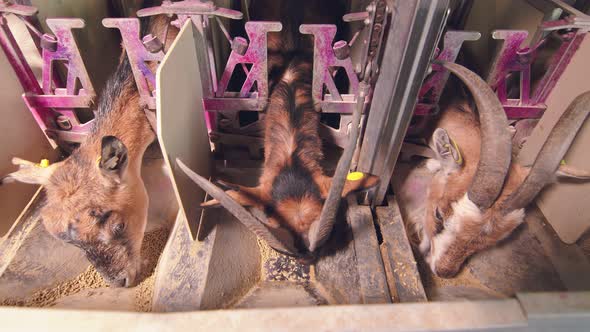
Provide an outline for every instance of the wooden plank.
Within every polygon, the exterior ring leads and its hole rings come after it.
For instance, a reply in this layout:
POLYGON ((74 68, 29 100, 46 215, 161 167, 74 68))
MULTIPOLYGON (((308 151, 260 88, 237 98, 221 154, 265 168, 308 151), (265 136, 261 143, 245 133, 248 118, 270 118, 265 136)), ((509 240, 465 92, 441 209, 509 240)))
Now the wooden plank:
POLYGON ((395 301, 404 302, 419 302, 428 300, 418 271, 417 264, 414 258, 411 246, 407 236, 397 201, 392 197, 388 197, 389 206, 376 208, 377 222, 380 228, 383 239, 382 247, 383 259, 388 276, 389 286, 395 301))
MULTIPOLYGON (((385 303, 391 303, 391 298, 386 279, 385 271, 373 222, 373 217, 369 207, 352 204, 352 200, 349 200, 349 205, 347 213, 347 219, 353 232, 355 254, 360 286, 362 303, 366 304, 385 303)), ((353 195, 351 199, 356 199, 353 195)))

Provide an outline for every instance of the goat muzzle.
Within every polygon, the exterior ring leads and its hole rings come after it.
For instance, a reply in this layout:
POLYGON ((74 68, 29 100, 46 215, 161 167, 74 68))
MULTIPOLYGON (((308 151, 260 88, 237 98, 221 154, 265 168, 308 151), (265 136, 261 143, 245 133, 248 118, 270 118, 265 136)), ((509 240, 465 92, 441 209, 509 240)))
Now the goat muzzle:
POLYGON ((221 189, 206 179, 194 172, 179 159, 176 159, 176 163, 187 176, 207 193, 214 198, 226 209, 252 232, 264 240, 274 249, 282 253, 292 256, 300 256, 296 248, 293 236, 287 232, 282 232, 279 234, 275 234, 260 220, 221 189))

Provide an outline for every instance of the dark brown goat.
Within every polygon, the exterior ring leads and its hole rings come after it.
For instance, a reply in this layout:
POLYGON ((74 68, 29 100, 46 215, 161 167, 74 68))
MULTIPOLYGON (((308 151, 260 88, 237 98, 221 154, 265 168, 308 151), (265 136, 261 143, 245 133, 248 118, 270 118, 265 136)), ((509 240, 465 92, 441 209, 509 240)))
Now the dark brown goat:
MULTIPOLYGON (((271 1, 265 8, 265 1, 254 1, 255 8, 264 8, 268 11, 257 16, 267 20, 281 18, 285 26, 280 34, 269 34, 269 68, 273 88, 266 111, 264 144, 265 150, 264 168, 257 187, 251 187, 222 183, 231 189, 225 192, 187 168, 179 161, 180 167, 200 186, 215 199, 201 204, 207 206, 222 205, 255 233, 264 239, 276 250, 292 255, 305 255, 316 250, 329 236, 341 198, 356 190, 367 189, 378 184, 378 177, 366 174, 356 173, 357 177, 346 177, 358 137, 362 103, 358 106, 353 119, 350 141, 341 158, 333 178, 325 175, 320 165, 323 157, 319 128, 320 117, 316 107, 318 103, 312 99, 312 43, 308 36, 304 38, 298 33, 300 23, 332 23, 340 19, 338 15, 327 16, 327 4, 306 0, 302 3, 290 1, 277 4, 271 1)), ((364 101, 364 94, 360 93, 359 100, 364 101)))
MULTIPOLYGON (((370 188, 378 184, 378 178, 372 175, 358 174, 358 178, 349 178, 344 182, 337 202, 327 200, 332 186, 332 178, 325 175, 320 165, 323 156, 319 134, 319 115, 314 109, 314 104, 311 94, 311 78, 312 66, 309 60, 303 56, 292 59, 272 92, 265 122, 265 157, 264 168, 257 187, 247 187, 226 183, 222 183, 232 189, 224 193, 212 184, 180 164, 190 177, 216 199, 203 203, 202 206, 214 206, 220 204, 224 206, 258 235, 264 238, 275 249, 290 254, 297 254, 306 251, 313 252, 323 241, 331 229, 334 215, 322 222, 323 206, 337 206, 340 196, 344 197, 353 191, 370 188), (311 235, 312 228, 323 235, 311 235), (239 207, 248 207, 251 212, 239 207)), ((340 171, 348 171, 348 165, 338 163, 340 171)), ((355 136, 351 140, 357 142, 355 136)))

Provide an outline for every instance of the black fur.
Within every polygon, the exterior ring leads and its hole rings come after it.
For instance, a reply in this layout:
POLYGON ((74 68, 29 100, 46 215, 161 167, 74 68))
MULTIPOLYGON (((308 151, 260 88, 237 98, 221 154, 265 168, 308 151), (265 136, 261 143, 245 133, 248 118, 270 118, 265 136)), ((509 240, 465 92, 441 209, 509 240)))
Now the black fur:
POLYGON ((294 154, 291 165, 285 167, 279 172, 278 176, 274 179, 272 187, 271 195, 273 202, 279 202, 286 199, 293 198, 301 198, 307 195, 311 195, 316 198, 321 199, 319 189, 313 180, 311 173, 301 165, 298 157, 294 154))
POLYGON ((132 89, 137 90, 128 58, 125 56, 122 62, 118 66, 116 70, 113 74, 107 81, 98 99, 97 108, 95 115, 97 119, 92 127, 91 133, 96 133, 101 126, 102 122, 113 109, 117 100, 129 84, 132 89))
POLYGON ((120 262, 122 257, 120 250, 124 252, 123 256, 130 260, 133 255, 130 244, 127 238, 123 235, 111 240, 112 243, 107 244, 100 242, 82 243, 84 242, 73 243, 84 251, 87 258, 97 270, 104 278, 113 280, 115 277, 119 276, 126 266, 121 264, 112 264, 115 262, 120 262))

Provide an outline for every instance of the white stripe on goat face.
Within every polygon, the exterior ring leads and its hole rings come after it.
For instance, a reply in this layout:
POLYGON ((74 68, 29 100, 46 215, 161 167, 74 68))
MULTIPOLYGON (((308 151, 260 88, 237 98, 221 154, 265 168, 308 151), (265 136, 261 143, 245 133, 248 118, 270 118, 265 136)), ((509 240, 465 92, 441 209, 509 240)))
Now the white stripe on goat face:
POLYGON ((457 238, 463 227, 463 223, 467 220, 469 222, 480 222, 483 216, 479 208, 468 198, 467 193, 459 200, 451 204, 454 213, 444 221, 444 230, 433 238, 431 248, 431 254, 428 260, 430 266, 433 273, 436 273, 436 266, 438 261, 446 254, 449 247, 457 238))

